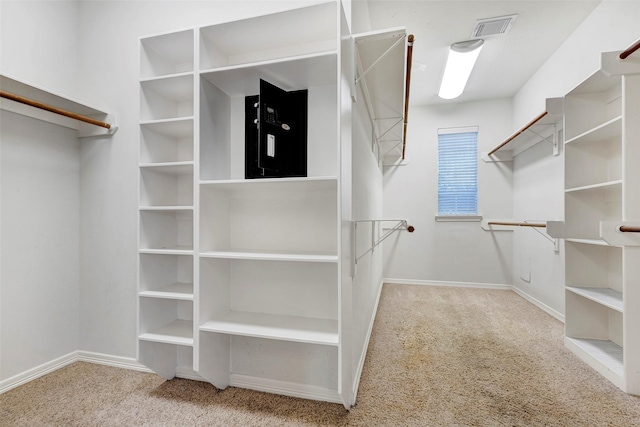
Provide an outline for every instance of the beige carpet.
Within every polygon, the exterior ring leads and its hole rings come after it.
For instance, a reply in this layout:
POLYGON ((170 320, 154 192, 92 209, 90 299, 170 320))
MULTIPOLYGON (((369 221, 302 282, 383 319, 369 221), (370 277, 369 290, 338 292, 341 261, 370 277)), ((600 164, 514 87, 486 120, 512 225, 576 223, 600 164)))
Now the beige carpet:
POLYGON ((563 325, 510 291, 395 285, 385 285, 360 386, 357 405, 349 413, 340 405, 278 396, 234 388, 218 391, 211 384, 181 379, 165 381, 155 375, 84 363, 76 363, 10 391, 0 396, 0 426, 244 426, 313 425, 416 426, 640 426, 640 398, 624 394, 563 348, 563 325))

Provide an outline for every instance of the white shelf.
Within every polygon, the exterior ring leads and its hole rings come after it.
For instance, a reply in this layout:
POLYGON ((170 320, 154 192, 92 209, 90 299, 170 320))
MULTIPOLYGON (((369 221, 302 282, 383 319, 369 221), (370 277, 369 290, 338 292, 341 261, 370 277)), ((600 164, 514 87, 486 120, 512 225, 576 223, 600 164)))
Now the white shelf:
POLYGON ((566 287, 567 290, 610 308, 623 313, 623 295, 621 292, 608 288, 577 287, 566 287))
POLYGON ((596 190, 607 189, 611 189, 617 186, 621 188, 622 184, 622 180, 612 180, 614 181, 609 181, 601 183, 594 184, 577 187, 569 188, 565 190, 566 193, 570 193, 584 191, 596 190))
POLYGON ((608 377, 611 381, 620 383, 623 375, 623 348, 620 346, 608 340, 600 340, 579 338, 565 337, 565 343, 569 346, 579 350, 577 354, 591 366, 603 374, 608 377))
POLYGON ((157 133, 172 137, 181 137, 193 133, 193 116, 188 117, 170 118, 166 119, 150 120, 141 121, 140 126, 144 128, 148 128, 157 133))
POLYGON ((568 242, 575 243, 592 245, 605 246, 611 246, 606 241, 598 239, 588 239, 570 238, 566 238, 565 241, 568 242))
POLYGON ((201 257, 211 258, 228 259, 260 260, 271 261, 286 261, 309 262, 323 262, 332 263, 338 261, 338 255, 334 253, 322 252, 296 252, 296 253, 281 251, 270 251, 266 252, 233 250, 227 251, 209 251, 200 253, 201 257))
POLYGON ((203 71, 200 76, 205 79, 232 98, 242 96, 255 95, 259 94, 259 82, 261 78, 285 90, 295 90, 306 89, 310 87, 334 85, 336 78, 335 72, 337 64, 337 55, 335 51, 320 53, 281 60, 246 64, 203 71))
POLYGON ((230 311, 218 319, 208 321, 199 328, 203 331, 228 334, 306 343, 338 346, 338 320, 309 318, 305 317, 276 315, 260 313, 230 311))
POLYGON ((167 174, 172 175, 182 175, 193 174, 194 161, 180 161, 178 162, 169 162, 147 163, 142 163, 139 167, 143 170, 147 170, 159 173, 167 174))
POLYGON ((193 211, 193 206, 140 206, 139 209, 141 211, 146 211, 165 212, 188 211, 193 211))
POLYGON ((193 322, 191 321, 178 319, 171 323, 149 332, 138 335, 140 340, 151 341, 172 344, 191 346, 193 345, 193 322))
POLYGON ((140 297, 159 298, 182 300, 194 300, 193 287, 193 283, 174 283, 163 287, 159 290, 147 290, 138 292, 140 297))
POLYGON ((337 189, 337 177, 304 177, 302 178, 278 178, 256 179, 215 180, 208 180, 200 181, 201 188, 211 188, 230 192, 257 191, 261 192, 266 191, 284 190, 285 191, 306 190, 337 189))
POLYGON ((572 138, 566 141, 565 144, 585 143, 592 142, 609 140, 620 137, 622 133, 622 116, 620 115, 594 128, 572 138))
POLYGON ((171 248, 144 248, 139 250, 139 254, 160 254, 181 255, 193 255, 193 248, 189 247, 173 247, 171 248))

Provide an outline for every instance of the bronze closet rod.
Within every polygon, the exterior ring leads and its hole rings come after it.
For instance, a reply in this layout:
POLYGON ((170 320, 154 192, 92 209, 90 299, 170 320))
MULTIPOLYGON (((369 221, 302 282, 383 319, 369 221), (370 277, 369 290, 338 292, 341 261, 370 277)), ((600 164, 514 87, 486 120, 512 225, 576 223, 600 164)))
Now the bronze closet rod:
POLYGON ((623 225, 618 228, 620 232, 632 232, 636 233, 640 232, 640 227, 625 226, 623 225))
POLYGON ((530 227, 541 228, 546 228, 546 224, 542 223, 533 223, 513 222, 489 222, 486 224, 491 225, 512 226, 530 227))
POLYGON ((506 145, 533 125, 549 113, 545 111, 538 116, 512 135, 502 143, 487 154, 491 155, 506 145))
POLYGON ((403 138, 402 147, 402 159, 405 160, 406 138, 407 131, 408 113, 409 106, 410 84, 411 77, 412 57, 413 45, 414 39, 414 35, 410 34, 408 38, 407 57, 406 72, 405 101, 404 110, 403 138))
POLYGON ((4 91, 0 91, 0 97, 24 104, 47 111, 67 117, 87 123, 109 129, 111 129, 112 125, 108 123, 102 122, 86 116, 71 112, 55 107, 4 91))
POLYGON ((640 40, 638 40, 632 45, 620 54, 619 57, 622 60, 626 59, 628 56, 632 54, 639 49, 640 49, 640 40))

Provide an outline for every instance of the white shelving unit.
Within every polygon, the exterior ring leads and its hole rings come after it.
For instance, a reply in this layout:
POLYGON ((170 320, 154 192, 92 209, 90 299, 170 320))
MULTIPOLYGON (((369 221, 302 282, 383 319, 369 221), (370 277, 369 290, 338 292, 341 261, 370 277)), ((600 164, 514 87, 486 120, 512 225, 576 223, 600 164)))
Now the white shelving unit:
POLYGON ((194 249, 195 179, 197 172, 195 143, 196 133, 195 103, 195 30, 186 31, 143 38, 140 42, 140 102, 139 201, 138 360, 166 378, 173 378, 179 366, 191 369, 195 345, 194 306, 194 288, 197 260, 194 249))
MULTIPOLYGON (((222 390, 230 385, 352 405, 357 384, 353 368, 351 312, 363 309, 350 303, 351 230, 348 214, 352 202, 350 173, 350 94, 353 45, 339 0, 268 15, 142 38, 140 42, 140 168, 139 234, 139 361, 169 379, 182 369, 190 370, 222 390), (259 94, 260 78, 285 90, 308 90, 307 177, 245 180, 245 97, 259 94)), ((386 65, 369 76, 369 96, 379 103, 404 98, 404 44, 386 60, 386 65), (395 82, 392 88, 381 88, 379 82, 385 78, 395 82)), ((368 37, 367 49, 383 52, 394 39, 404 38, 403 28, 368 37)), ((393 113, 402 116, 402 101, 393 113)))
POLYGON ((620 72, 619 64, 610 69, 612 52, 602 55, 602 68, 565 96, 565 181, 566 317, 566 346, 609 380, 628 393, 640 394, 640 337, 634 332, 640 319, 640 290, 637 285, 640 281, 640 249, 633 239, 611 238, 610 224, 623 225, 640 218, 640 176, 635 162, 640 154, 640 129, 637 119, 640 109, 640 67, 623 67, 625 72, 620 72))

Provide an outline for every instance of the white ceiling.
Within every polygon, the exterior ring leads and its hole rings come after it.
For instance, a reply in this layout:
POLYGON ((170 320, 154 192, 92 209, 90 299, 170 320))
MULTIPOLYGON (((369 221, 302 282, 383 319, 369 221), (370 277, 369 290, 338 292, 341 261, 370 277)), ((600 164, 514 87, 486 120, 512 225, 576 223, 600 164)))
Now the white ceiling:
POLYGON ((411 85, 411 105, 427 105, 451 103, 513 96, 517 91, 595 8, 602 0, 522 0, 500 1, 470 0, 464 1, 450 0, 446 1, 418 0, 409 1, 393 0, 368 0, 372 29, 381 29, 399 26, 406 27, 407 33, 415 36, 411 85), (506 35, 487 37, 464 93, 454 100, 442 100, 437 95, 449 48, 452 43, 470 39, 476 20, 507 15, 518 14, 510 31, 506 35))

